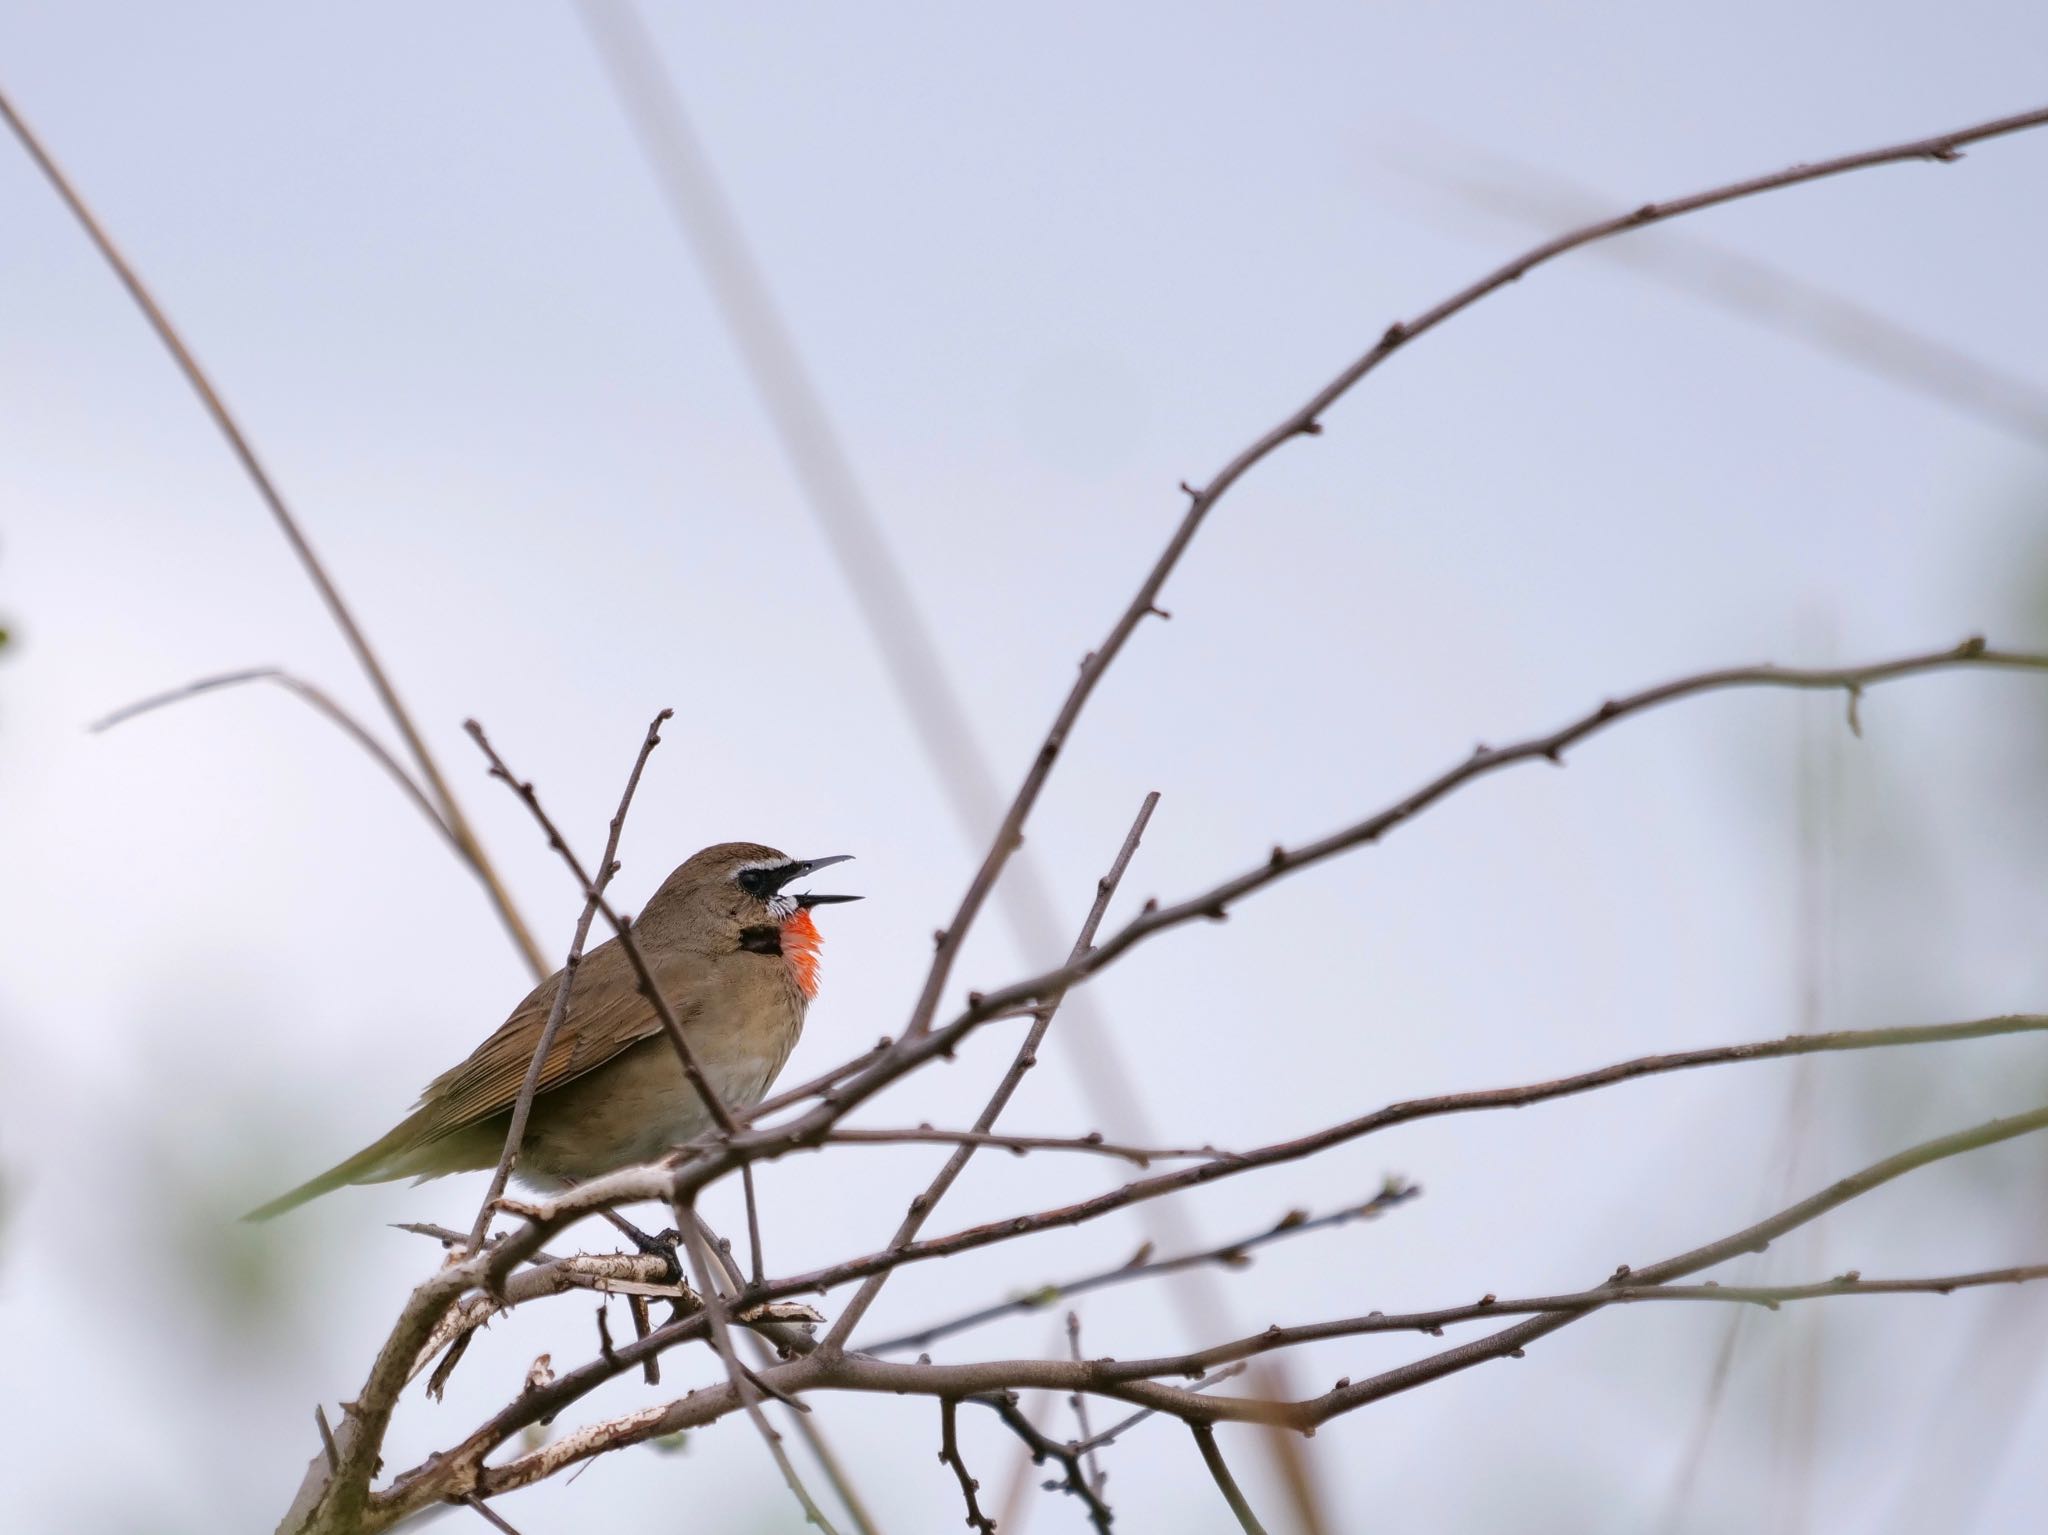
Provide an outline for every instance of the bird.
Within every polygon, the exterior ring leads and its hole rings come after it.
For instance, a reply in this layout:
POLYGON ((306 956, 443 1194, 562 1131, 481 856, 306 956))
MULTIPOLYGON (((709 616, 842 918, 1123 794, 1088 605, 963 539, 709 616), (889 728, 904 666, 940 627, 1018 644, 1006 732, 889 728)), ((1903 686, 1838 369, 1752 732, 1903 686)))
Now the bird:
MULTIPOLYGON (((762 844, 732 841, 704 848, 672 871, 630 926, 632 937, 703 1070, 729 1111, 742 1111, 761 1101, 798 1039, 809 1004, 817 995, 820 936, 810 914, 815 907, 860 899, 855 895, 791 894, 786 887, 852 855, 797 859, 762 844)), ((618 937, 589 950, 575 970, 566 1012, 542 1068, 516 1163, 517 1176, 538 1190, 554 1191, 625 1166, 650 1161, 712 1129, 715 1119, 692 1084, 618 937)), ((365 1149, 243 1217, 263 1222, 345 1185, 428 1178, 496 1166, 509 1133, 511 1114, 561 984, 560 970, 530 990, 501 1026, 459 1064, 433 1079, 410 1114, 365 1149)))

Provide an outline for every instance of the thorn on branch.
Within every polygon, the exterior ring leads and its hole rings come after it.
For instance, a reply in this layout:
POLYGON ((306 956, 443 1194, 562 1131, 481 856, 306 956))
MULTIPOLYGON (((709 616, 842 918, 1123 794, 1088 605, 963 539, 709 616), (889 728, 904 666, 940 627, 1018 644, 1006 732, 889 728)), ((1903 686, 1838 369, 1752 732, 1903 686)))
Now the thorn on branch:
POLYGON ((1388 326, 1377 345, 1380 350, 1389 350, 1400 345, 1408 339, 1409 332, 1404 322, 1396 321, 1388 326))
POLYGON ((332 1429, 321 1405, 316 1402, 314 1414, 321 1438, 325 1457, 330 1475, 338 1474, 340 1463, 339 1452, 332 1429))
POLYGON ((1863 735, 1860 717, 1860 706, 1863 690, 1860 684, 1851 683, 1847 689, 1847 725, 1853 736, 1860 740, 1863 735))
POLYGON ((447 1382, 475 1336, 475 1330, 471 1329, 457 1336, 431 1374, 426 1389, 427 1395, 434 1401, 442 1401, 447 1382))

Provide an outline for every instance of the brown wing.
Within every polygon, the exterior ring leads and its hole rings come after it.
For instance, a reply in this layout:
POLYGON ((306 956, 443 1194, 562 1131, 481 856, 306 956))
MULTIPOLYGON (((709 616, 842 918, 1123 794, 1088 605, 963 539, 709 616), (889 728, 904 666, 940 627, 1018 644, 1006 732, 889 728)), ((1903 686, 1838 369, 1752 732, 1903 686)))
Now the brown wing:
MULTIPOLYGON (((661 1021, 638 989, 632 970, 614 941, 592 951, 579 966, 568 1009, 544 1062, 537 1091, 543 1093, 591 1070, 642 1039, 661 1033, 661 1021)), ((433 1080, 420 1099, 419 1137, 427 1141, 511 1109, 517 1098, 560 984, 559 972, 535 988, 504 1023, 463 1062, 433 1080)), ((679 1021, 687 1021, 688 1007, 676 1007, 679 1021)), ((672 992, 664 979, 661 990, 672 992)))

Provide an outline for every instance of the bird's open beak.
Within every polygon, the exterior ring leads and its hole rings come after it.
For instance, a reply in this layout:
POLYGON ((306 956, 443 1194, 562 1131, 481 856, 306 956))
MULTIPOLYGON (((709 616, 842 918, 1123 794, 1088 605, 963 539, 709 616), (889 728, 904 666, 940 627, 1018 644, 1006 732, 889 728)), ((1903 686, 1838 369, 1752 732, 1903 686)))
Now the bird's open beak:
MULTIPOLYGON (((853 855, 833 855, 825 857, 794 861, 784 873, 780 883, 785 884, 808 876, 826 867, 849 861, 853 855)), ((858 895, 819 894, 806 892, 795 896, 798 907, 804 909, 826 904, 844 903, 861 899, 858 895)))

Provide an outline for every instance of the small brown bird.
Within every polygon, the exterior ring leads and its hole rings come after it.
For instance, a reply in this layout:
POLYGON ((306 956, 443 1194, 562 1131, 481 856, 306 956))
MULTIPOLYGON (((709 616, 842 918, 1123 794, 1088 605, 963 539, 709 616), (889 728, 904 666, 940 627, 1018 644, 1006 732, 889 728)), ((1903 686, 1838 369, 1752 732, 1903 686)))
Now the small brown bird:
MULTIPOLYGON (((809 909, 859 896, 786 893, 784 887, 851 855, 799 860, 757 843, 725 843, 698 852, 670 874, 632 925, 633 936, 659 988, 728 1109, 747 1109, 762 1099, 798 1039, 808 1003, 816 996, 819 937, 809 909)), ((517 1175, 540 1188, 556 1188, 659 1156, 713 1127, 714 1119, 689 1082, 616 937, 591 950, 579 963, 566 1012, 543 1065, 518 1160, 517 1175)), ((496 1166, 509 1130, 511 1113, 559 988, 560 971, 535 987, 500 1027, 463 1062, 430 1082, 414 1111, 383 1137, 337 1166, 244 1217, 264 1221, 343 1185, 434 1177, 496 1166)))

